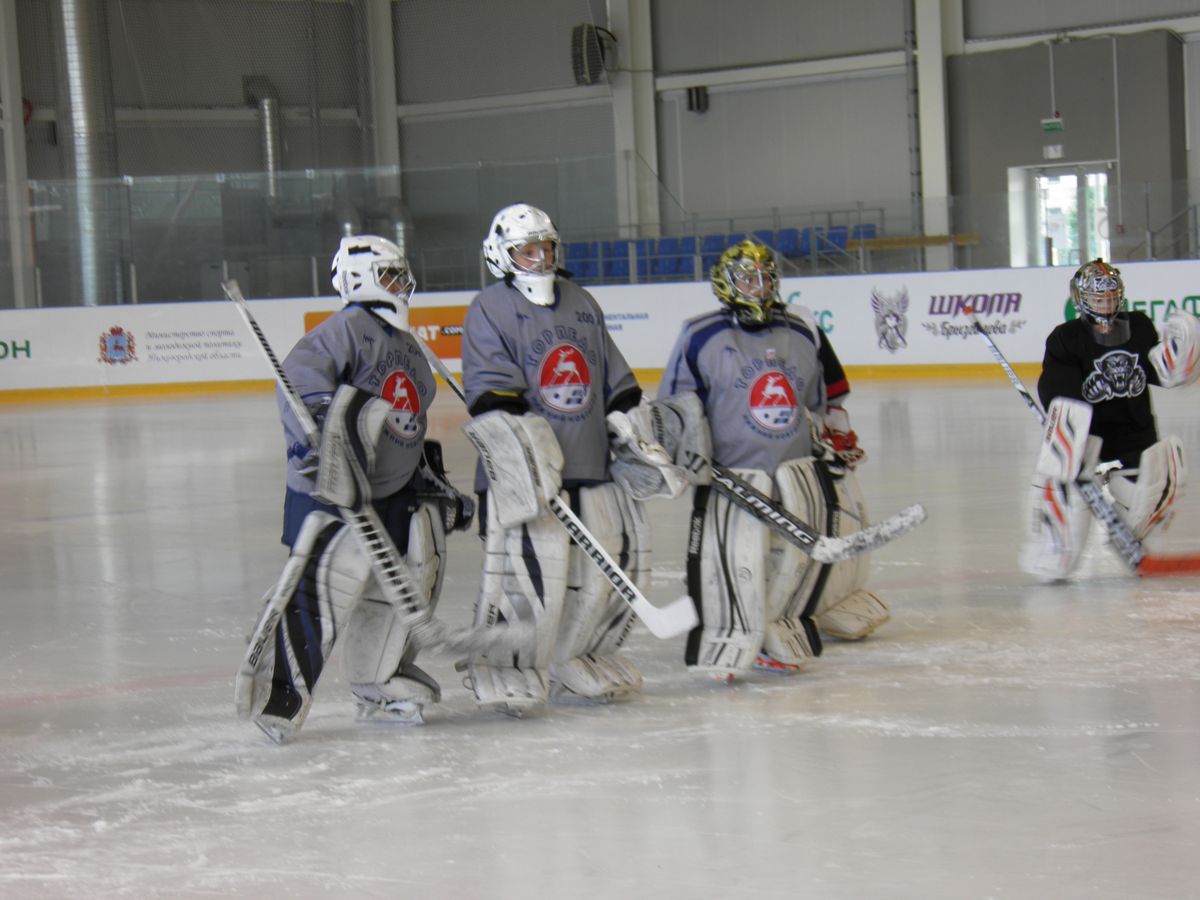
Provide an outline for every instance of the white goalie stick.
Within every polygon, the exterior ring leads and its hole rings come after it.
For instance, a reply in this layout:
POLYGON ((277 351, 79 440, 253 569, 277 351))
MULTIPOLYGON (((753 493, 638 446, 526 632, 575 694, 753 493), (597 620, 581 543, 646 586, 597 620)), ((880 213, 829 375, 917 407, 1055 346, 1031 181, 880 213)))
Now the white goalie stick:
POLYGON ((745 481, 734 472, 716 463, 711 463, 712 481, 717 490, 732 501, 781 533, 818 563, 832 563, 841 561, 883 545, 914 528, 926 519, 926 510, 919 504, 914 504, 880 522, 854 533, 839 537, 822 535, 745 481))
MULTIPOLYGON (((371 503, 356 491, 359 501, 352 507, 339 507, 339 512, 352 529, 369 561, 371 569, 387 601, 405 612, 405 623, 417 644, 425 648, 442 647, 453 652, 481 652, 518 641, 518 629, 511 626, 487 629, 471 628, 452 629, 433 616, 432 611, 424 606, 424 598, 414 585, 412 577, 371 503)), ((221 284, 227 296, 236 306, 243 319, 251 330, 310 446, 316 450, 320 442, 320 431, 311 413, 291 383, 265 335, 250 311, 236 281, 231 279, 221 284)), ((256 630, 256 640, 264 642, 271 637, 271 629, 256 630)))
MULTIPOLYGON (((661 607, 656 606, 647 599, 628 575, 595 538, 570 507, 556 494, 548 502, 549 509, 574 542, 584 551, 653 635, 662 639, 671 638, 695 627, 699 621, 693 598, 685 595, 661 607)), ((415 339, 431 365, 465 405, 466 396, 461 384, 445 364, 419 336, 413 333, 415 339)))
MULTIPOLYGON (((1151 575, 1186 574, 1200 572, 1200 555, 1161 556, 1151 555, 1128 527, 1105 497, 1101 487, 1094 481, 1075 481, 1076 487, 1092 512, 1109 534, 1113 548, 1133 573, 1144 576, 1151 575)), ((1041 424, 1045 423, 1045 415, 1040 405, 1020 379, 972 309, 966 307, 964 311, 989 348, 1014 387, 1041 424)))

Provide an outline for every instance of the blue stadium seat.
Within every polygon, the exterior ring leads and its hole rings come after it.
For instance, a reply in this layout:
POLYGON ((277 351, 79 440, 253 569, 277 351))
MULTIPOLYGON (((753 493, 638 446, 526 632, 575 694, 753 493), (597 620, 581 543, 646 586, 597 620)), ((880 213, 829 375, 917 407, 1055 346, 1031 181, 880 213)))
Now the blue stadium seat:
POLYGON ((596 280, 600 275, 599 262, 599 247, 597 242, 568 242, 565 246, 565 260, 564 267, 572 273, 576 281, 582 283, 596 280))
POLYGON ((671 236, 658 238, 657 247, 657 253, 652 261, 651 274, 659 280, 671 280, 679 271, 681 261, 680 238, 671 236))
POLYGON ((757 230, 752 233, 755 239, 773 249, 777 249, 775 231, 768 229, 757 230))
POLYGON ((853 226, 850 236, 852 240, 867 240, 874 239, 877 235, 877 227, 875 223, 861 223, 853 226))
POLYGON ((647 282, 651 269, 651 264, 656 256, 655 240, 644 238, 635 241, 636 264, 637 278, 638 282, 647 282))
POLYGON ((701 241, 701 263, 705 275, 716 262, 728 245, 724 234, 709 234, 704 236, 701 241))
POLYGON ((630 276, 629 255, 630 241, 622 239, 603 242, 603 272, 605 281, 628 282, 630 276))
POLYGON ((800 234, 798 229, 794 228, 783 228, 778 231, 776 237, 777 242, 775 248, 781 255, 789 257, 797 255, 799 251, 799 246, 800 234))
POLYGON ((806 257, 810 255, 812 251, 812 244, 813 230, 810 228, 803 228, 800 233, 799 243, 796 251, 796 255, 802 257, 806 257))
POLYGON ((845 226, 830 226, 820 237, 818 244, 818 253, 829 256, 846 253, 849 236, 849 228, 845 226))

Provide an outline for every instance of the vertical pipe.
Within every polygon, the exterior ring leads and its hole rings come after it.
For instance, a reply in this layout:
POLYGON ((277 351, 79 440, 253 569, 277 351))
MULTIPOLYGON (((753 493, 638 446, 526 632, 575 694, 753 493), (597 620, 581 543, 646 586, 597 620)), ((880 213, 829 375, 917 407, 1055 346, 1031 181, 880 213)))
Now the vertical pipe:
POLYGON ((275 200, 278 195, 278 173, 280 165, 280 143, 278 107, 277 100, 272 96, 263 96, 258 99, 258 106, 261 118, 260 125, 261 129, 262 155, 267 185, 267 195, 270 200, 275 200))
POLYGON ((64 155, 64 171, 75 180, 75 212, 79 243, 74 278, 80 305, 91 306, 118 302, 119 260, 114 248, 119 240, 105 198, 103 181, 116 177, 116 146, 105 0, 57 0, 53 13, 56 42, 58 120, 64 155))

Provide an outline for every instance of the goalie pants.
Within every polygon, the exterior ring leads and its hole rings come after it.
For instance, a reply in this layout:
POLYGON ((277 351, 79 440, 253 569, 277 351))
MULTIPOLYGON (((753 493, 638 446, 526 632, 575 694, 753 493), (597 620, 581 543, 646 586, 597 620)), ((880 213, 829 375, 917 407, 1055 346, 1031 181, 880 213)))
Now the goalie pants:
MULTIPOLYGON (((476 614, 476 624, 521 621, 534 625, 528 645, 515 652, 474 658, 469 664, 470 684, 479 705, 496 707, 517 715, 543 704, 551 694, 560 699, 606 700, 641 690, 641 674, 618 650, 632 626, 633 612, 588 556, 573 544, 555 517, 545 516, 509 529, 500 527, 484 493, 480 503, 485 549, 483 579, 476 614)), ((585 526, 635 583, 641 584, 649 568, 648 528, 642 507, 614 483, 567 488, 568 502, 585 526)))
MULTIPOLYGON (((848 639, 862 638, 889 619, 887 607, 878 597, 862 589, 869 573, 869 553, 834 564, 819 564, 781 534, 709 486, 695 490, 687 556, 688 593, 699 601, 700 623, 689 634, 685 647, 685 662, 690 668, 724 674, 750 670, 761 650, 786 665, 801 666, 822 652, 820 631, 848 639)), ((734 470, 737 474, 822 535, 841 536, 868 525, 861 493, 852 472, 809 458, 785 461, 772 476, 760 470, 734 470)))
MULTIPOLYGON (((236 682, 237 712, 246 717, 269 716, 291 731, 299 727, 307 714, 313 692, 336 641, 344 637, 344 669, 351 684, 371 685, 384 695, 421 704, 438 699, 438 686, 413 664, 418 648, 408 639, 405 612, 385 601, 353 531, 326 507, 305 494, 289 491, 285 501, 284 538, 294 551, 261 616, 236 682)), ((445 540, 441 516, 436 504, 421 503, 408 488, 372 503, 405 561, 425 605, 435 606, 444 574, 445 540)))

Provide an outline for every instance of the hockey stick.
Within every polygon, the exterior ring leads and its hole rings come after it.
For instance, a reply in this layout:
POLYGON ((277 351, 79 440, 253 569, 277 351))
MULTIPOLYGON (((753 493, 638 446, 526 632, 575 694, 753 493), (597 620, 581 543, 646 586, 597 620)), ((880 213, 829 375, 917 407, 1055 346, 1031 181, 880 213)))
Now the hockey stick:
MULTIPOLYGON (((599 543, 574 512, 558 495, 553 495, 548 502, 550 510, 571 538, 589 557, 654 636, 663 639, 673 637, 695 627, 699 621, 694 602, 690 596, 685 595, 661 607, 651 604, 632 580, 599 543)), ((446 365, 418 335, 411 333, 431 365, 466 406, 465 390, 446 365)))
MULTIPOLYGON (((925 520, 927 511, 919 504, 911 506, 885 520, 860 531, 843 537, 823 536, 726 467, 711 463, 713 482, 719 492, 781 533, 817 562, 826 563, 837 562, 883 545, 914 528, 925 520)), ((466 400, 463 390, 445 364, 418 336, 414 336, 430 363, 465 404, 466 400)))
MULTIPOLYGON (((1095 481, 1076 481, 1076 485, 1092 513, 1101 523, 1108 533, 1116 552, 1133 572, 1140 575, 1186 574, 1200 572, 1200 556, 1151 556, 1104 496, 1101 488, 1095 481)), ((964 308, 965 312, 977 332, 981 335, 1012 384, 1042 425, 1045 421, 1045 413, 1015 372, 971 308, 964 308)))
POLYGON ((926 510, 919 504, 912 505, 880 522, 843 537, 823 536, 745 481, 734 472, 714 462, 711 466, 713 485, 736 505, 746 510, 788 538, 815 561, 821 563, 838 562, 883 545, 914 528, 926 519, 926 510))
MULTIPOLYGON (((411 575, 371 503, 358 492, 359 502, 353 507, 338 507, 341 514, 353 530, 369 560, 371 569, 386 599, 397 608, 407 611, 406 621, 418 643, 426 647, 438 645, 456 652, 475 652, 495 648, 499 643, 512 643, 518 630, 508 626, 502 630, 469 628, 452 630, 434 617, 431 610, 422 607, 423 595, 416 589, 411 575)), ((310 446, 316 450, 320 442, 320 430, 311 413, 288 378, 264 333, 250 311, 236 281, 231 279, 221 285, 251 330, 310 446)))

